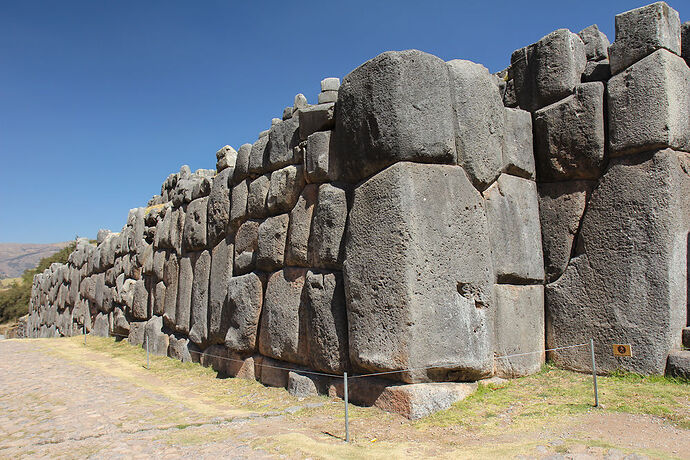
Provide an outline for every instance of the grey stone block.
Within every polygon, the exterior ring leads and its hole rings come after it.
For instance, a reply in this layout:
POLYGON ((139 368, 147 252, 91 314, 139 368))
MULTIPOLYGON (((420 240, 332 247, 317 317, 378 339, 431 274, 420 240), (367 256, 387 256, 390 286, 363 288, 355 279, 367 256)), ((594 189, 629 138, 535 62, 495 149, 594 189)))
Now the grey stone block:
MULTIPOLYGON (((577 244, 577 256, 571 260, 565 272, 557 281, 546 286, 547 330, 547 347, 584 343, 594 338, 597 369, 602 373, 620 369, 646 374, 664 372, 669 351, 679 343, 679 331, 685 326, 687 317, 686 286, 687 219, 689 207, 684 197, 690 193, 690 182, 686 173, 689 165, 685 154, 668 149, 612 159, 608 169, 593 191, 583 218, 577 244), (611 343, 631 343, 634 359, 619 360, 611 355, 611 343)), ((590 350, 583 348, 553 352, 549 355, 556 363, 570 369, 591 371, 590 350)))
POLYGON ((308 245, 312 221, 313 210, 317 200, 318 194, 318 185, 314 184, 310 184, 305 186, 295 206, 290 213, 285 254, 285 264, 289 266, 300 266, 309 267, 308 250, 308 245))
POLYGON ((574 94, 556 103, 534 112, 534 140, 538 174, 540 181, 550 181, 574 179, 595 179, 600 176, 604 165, 605 141, 604 114, 604 85, 599 82, 578 84, 574 94))
POLYGON ((689 380, 690 380, 690 350, 672 350, 668 356, 666 370, 665 372, 667 376, 689 380))
POLYGON ((169 335, 169 339, 168 356, 174 359, 178 359, 182 362, 192 362, 192 356, 190 352, 190 347, 194 345, 190 343, 190 340, 185 337, 177 337, 173 334, 169 335))
POLYGON ((207 219, 207 240, 208 246, 215 246, 219 241, 225 237, 230 218, 230 179, 232 176, 233 168, 227 168, 218 173, 214 180, 208 200, 207 219))
POLYGON ((105 337, 110 337, 110 325, 107 313, 99 312, 96 316, 92 327, 89 333, 96 336, 105 337))
POLYGON ((283 111, 282 119, 285 120, 292 118, 293 114, 293 107, 291 106, 287 106, 289 107, 285 107, 283 111))
POLYGON ((450 408, 454 404, 464 399, 474 393, 478 386, 476 382, 469 383, 420 383, 408 385, 389 385, 384 388, 374 402, 375 406, 386 411, 398 413, 411 420, 417 420, 433 413, 450 408))
POLYGON ((163 280, 166 287, 165 291, 164 310, 163 319, 168 327, 174 328, 177 302, 179 267, 177 256, 175 253, 168 253, 165 266, 163 280))
POLYGON ((580 31, 578 34, 582 40, 585 46, 585 51, 587 60, 592 61, 598 61, 608 58, 608 48, 610 44, 607 36, 599 30, 598 26, 594 24, 580 31))
POLYGON ((307 140, 308 136, 318 131, 331 130, 335 125, 335 103, 327 103, 303 108, 299 110, 299 132, 301 141, 307 140))
MULTIPOLYGON (((198 345, 206 343, 208 338, 208 320, 209 292, 209 283, 211 267, 211 254, 208 250, 204 250, 198 256, 194 262, 194 274, 192 287, 189 338, 192 342, 198 345)), ((222 282, 221 279, 216 282, 222 282)))
POLYGON ((233 184, 236 184, 244 180, 248 177, 249 173, 249 163, 250 155, 252 148, 252 144, 244 143, 239 149, 236 160, 233 174, 232 179, 233 184))
POLYGON ((229 311, 226 306, 228 287, 230 280, 233 275, 234 245, 230 237, 220 241, 213 249, 211 256, 211 262, 209 290, 208 317, 208 339, 210 343, 221 343, 224 341, 226 332, 229 325, 229 311))
POLYGON ((147 339, 148 339, 149 352, 155 355, 164 356, 168 356, 169 336, 162 331, 163 325, 163 318, 156 316, 154 316, 146 322, 144 329, 144 340, 141 347, 146 347, 147 339))
POLYGON ((133 294, 133 298, 131 311, 132 317, 136 320, 144 320, 148 319, 148 301, 149 295, 144 280, 139 280, 134 282, 133 294))
POLYGON ((681 55, 690 66, 690 21, 681 24, 681 55))
POLYGON ((347 316, 343 281, 341 273, 318 273, 310 271, 307 273, 305 290, 307 319, 309 327, 308 333, 309 363, 311 368, 325 372, 339 374, 349 369, 347 316))
POLYGON ((272 170, 296 163, 298 162, 293 149, 299 142, 299 118, 291 118, 284 121, 280 121, 272 126, 269 134, 268 157, 268 167, 272 170))
POLYGON ((130 322, 129 327, 128 342, 133 345, 138 346, 143 344, 144 340, 144 329, 147 322, 130 322))
POLYGON ((240 276, 232 277, 228 283, 226 310, 229 318, 227 331, 225 337, 225 345, 231 350, 238 353, 251 353, 256 349, 258 329, 263 301, 263 286, 259 277, 254 272, 240 276))
POLYGON ((289 214, 283 214, 278 216, 270 217, 261 223, 258 229, 258 245, 256 259, 256 267, 260 270, 270 272, 281 268, 284 264, 284 258, 286 243, 287 231, 289 223, 289 214))
POLYGON ((286 167, 272 172, 270 176, 270 182, 266 200, 267 207, 270 214, 278 214, 290 211, 295 205, 305 184, 303 165, 291 165, 286 167))
POLYGON ((600 61, 588 61, 582 76, 582 82, 592 82, 596 81, 607 82, 611 76, 610 66, 608 59, 604 59, 600 61))
POLYGON ((261 176, 249 183, 248 189, 247 206, 247 212, 250 217, 255 218, 265 217, 267 213, 267 208, 266 201, 270 185, 270 175, 265 175, 261 176))
POLYGON ((505 126, 503 158, 503 172, 528 179, 534 180, 536 175, 533 147, 532 118, 530 113, 519 109, 509 108, 505 107, 505 126))
POLYGON ((185 335, 189 334, 191 308, 192 290, 193 286, 194 274, 193 266, 198 256, 198 253, 193 253, 184 255, 179 258, 179 272, 177 301, 175 317, 174 330, 185 335))
POLYGON ((260 174, 265 171, 268 161, 267 154, 268 156, 268 150, 269 136, 265 135, 260 137, 252 146, 249 157, 248 170, 249 174, 260 174))
POLYGON ((229 145, 226 145, 220 149, 216 153, 216 159, 217 157, 216 168, 217 172, 220 172, 229 167, 234 168, 236 162, 237 156, 237 151, 229 145))
POLYGON ((337 102, 338 98, 338 91, 334 91, 328 90, 330 91, 323 91, 318 94, 318 103, 320 104, 337 102))
POLYGON ((348 312, 350 359, 355 368, 371 371, 384 371, 431 366, 440 367, 426 371, 412 371, 390 377, 408 382, 435 380, 475 379, 492 373, 492 347, 488 311, 492 302, 493 273, 487 223, 482 199, 461 167, 401 162, 390 167, 356 187, 348 227, 345 250, 344 275, 348 312))
POLYGON ((335 134, 337 151, 342 153, 343 171, 353 181, 369 176, 398 161, 412 161, 434 163, 456 163, 455 131, 449 77, 446 64, 438 57, 415 50, 385 52, 361 65, 346 76, 339 90, 338 111, 335 134))
POLYGON ((152 304, 151 309, 153 315, 163 316, 165 312, 165 305, 166 287, 164 281, 159 281, 155 286, 153 294, 153 300, 152 304))
POLYGON ((338 180, 339 176, 337 169, 337 160, 335 157, 335 148, 332 141, 333 141, 332 131, 319 131, 308 136, 305 158, 305 170, 306 178, 309 183, 316 183, 333 181, 338 180))
POLYGON ((294 100, 294 104, 293 106, 294 110, 302 110, 308 108, 309 106, 307 99, 302 93, 300 93, 295 96, 294 100))
POLYGON ((685 151, 690 150, 690 70, 683 59, 666 50, 661 49, 635 63, 623 72, 611 78, 608 84, 609 147, 612 156, 667 147, 685 151))
POLYGON ((632 64, 660 49, 665 49, 680 56, 681 51, 681 26, 678 12, 671 8, 664 2, 658 2, 616 15, 615 20, 615 42, 608 48, 611 67, 611 73, 615 75, 632 64))
POLYGON ((493 319, 495 343, 495 372, 499 377, 514 378, 532 374, 539 371, 545 360, 544 288, 542 285, 524 286, 499 284, 494 286, 495 314, 493 319), (506 357, 517 354, 524 354, 521 356, 506 357))
POLYGON ((233 187, 231 197, 230 221, 229 221, 231 230, 232 229, 238 228, 247 217, 248 190, 249 180, 243 180, 233 187))
POLYGON ((324 91, 338 91, 338 90, 340 86, 340 79, 335 77, 330 77, 322 80, 320 84, 321 89, 322 93, 324 91))
POLYGON ((340 268, 342 261, 342 241, 347 220, 348 207, 347 202, 347 192, 343 188, 329 184, 320 184, 317 201, 314 212, 309 240, 309 259, 313 267, 324 268, 340 268))
POLYGON ((580 226, 580 222, 585 210, 586 204, 591 191, 596 183, 592 181, 572 181, 568 182, 544 183, 538 185, 540 218, 542 230, 542 246, 543 250, 546 281, 553 282, 562 275, 566 268, 572 254, 574 242, 580 226))
POLYGON ((280 360, 302 365, 307 365, 309 360, 307 336, 305 332, 306 321, 302 293, 305 281, 306 269, 298 268, 286 268, 271 275, 268 280, 266 290, 259 334, 259 350, 261 354, 280 360))
POLYGON ((187 251, 194 251, 204 249, 207 245, 207 219, 208 197, 200 198, 193 201, 187 206, 182 242, 183 249, 187 251))
POLYGON ((290 395, 300 398, 304 398, 318 395, 319 393, 316 384, 313 379, 306 375, 301 375, 293 371, 289 371, 288 374, 287 390, 290 395))
POLYGON ((510 175, 502 174, 494 185, 484 192, 488 231, 493 259, 494 272, 499 283, 512 283, 519 284, 540 282, 544 280, 544 271, 539 214, 539 207, 536 183, 510 175))
POLYGON ((234 257, 234 275, 241 275, 252 271, 256 265, 256 254, 258 246, 258 231, 260 222, 251 220, 243 223, 239 228, 235 236, 234 257))
POLYGON ((497 87, 488 71, 483 65, 464 60, 452 60, 447 63, 450 75, 452 101, 455 114, 456 142, 458 164, 463 166, 476 188, 483 190, 489 186, 500 174, 503 164, 504 136, 504 107, 497 87))
POLYGON ((566 29, 558 29, 529 46, 515 51, 511 57, 511 73, 513 77, 517 99, 520 107, 531 112, 557 101, 570 94, 579 83, 587 61, 585 51, 585 46, 579 36, 566 29))

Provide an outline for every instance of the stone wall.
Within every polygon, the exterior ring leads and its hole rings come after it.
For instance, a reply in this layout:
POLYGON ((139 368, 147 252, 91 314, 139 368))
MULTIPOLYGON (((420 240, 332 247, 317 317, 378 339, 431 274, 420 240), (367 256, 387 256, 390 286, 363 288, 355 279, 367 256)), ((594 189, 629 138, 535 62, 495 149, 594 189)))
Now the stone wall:
MULTIPOLYGON (((448 61, 416 50, 382 53, 339 79, 324 79, 316 106, 299 95, 254 143, 218 150, 216 169, 191 172, 187 166, 168 177, 146 207, 132 209, 121 232, 100 231, 95 246, 81 239, 66 265, 55 264, 34 279, 27 336, 68 336, 86 331, 98 335, 120 334, 139 345, 147 338, 153 352, 184 360, 199 359, 200 352, 235 360, 215 363, 224 373, 254 378, 271 385, 288 386, 288 377, 257 365, 264 363, 331 374, 399 371, 385 377, 400 382, 474 381, 492 376, 515 377, 539 371, 547 348, 583 343, 594 337, 600 369, 663 373, 669 351, 680 346, 681 331, 687 324, 687 247, 690 210, 687 204, 690 137, 690 70, 682 56, 679 14, 661 2, 617 16, 614 44, 593 25, 576 34, 562 28, 513 53, 509 68, 492 76, 484 66, 463 60, 448 61), (616 361, 610 353, 612 343, 633 343, 634 359, 616 361)), ((584 348, 554 352, 551 356, 560 366, 588 371, 589 351, 584 348)))

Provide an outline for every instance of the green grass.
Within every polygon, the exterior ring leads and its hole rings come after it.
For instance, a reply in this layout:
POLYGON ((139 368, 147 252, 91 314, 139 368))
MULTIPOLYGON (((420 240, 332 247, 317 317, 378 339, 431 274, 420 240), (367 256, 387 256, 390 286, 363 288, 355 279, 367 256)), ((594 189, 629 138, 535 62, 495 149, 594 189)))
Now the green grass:
POLYGON ((531 424, 556 416, 578 414, 604 409, 609 411, 657 416, 686 429, 690 428, 690 386, 687 381, 659 376, 646 376, 624 373, 598 377, 600 408, 594 408, 593 384, 591 375, 565 371, 547 363, 538 374, 509 381, 504 384, 480 384, 478 390, 463 401, 457 403, 448 410, 434 414, 418 422, 419 427, 460 425, 472 430, 486 431, 496 429, 508 424, 517 426, 531 424))

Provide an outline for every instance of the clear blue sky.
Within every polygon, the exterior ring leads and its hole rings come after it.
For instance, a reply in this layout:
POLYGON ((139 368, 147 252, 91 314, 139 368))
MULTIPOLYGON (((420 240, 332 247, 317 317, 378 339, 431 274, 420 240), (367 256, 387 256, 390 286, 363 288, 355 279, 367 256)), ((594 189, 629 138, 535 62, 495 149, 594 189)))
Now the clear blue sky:
MULTIPOLYGON (((383 51, 416 48, 446 59, 463 58, 484 64, 493 72, 508 66, 511 52, 562 26, 576 32, 595 22, 613 40, 614 15, 650 2, 632 1, 527 2, 523 1, 326 1, 311 2, 157 1, 63 1, 0 0, 0 242, 52 242, 73 239, 75 235, 95 237, 98 228, 121 229, 130 208, 145 205, 167 176, 186 163, 193 169, 215 167, 215 151, 225 143, 235 147, 254 140, 300 91, 315 104, 321 78, 343 75, 383 51)), ((671 2, 685 21, 690 11, 679 1, 671 2)))

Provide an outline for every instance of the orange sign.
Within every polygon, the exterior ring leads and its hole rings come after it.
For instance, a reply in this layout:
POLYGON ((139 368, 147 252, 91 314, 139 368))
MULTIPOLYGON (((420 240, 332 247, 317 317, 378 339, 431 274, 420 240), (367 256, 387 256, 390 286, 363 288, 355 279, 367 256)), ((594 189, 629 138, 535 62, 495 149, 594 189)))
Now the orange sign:
POLYGON ((631 345, 629 344, 614 344, 612 345, 613 349, 613 355, 619 357, 632 357, 632 352, 631 345))

